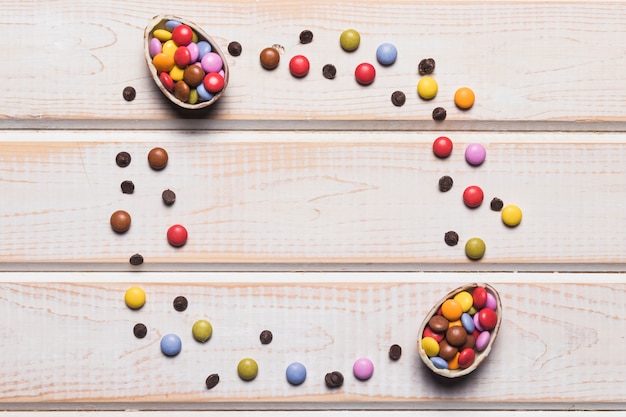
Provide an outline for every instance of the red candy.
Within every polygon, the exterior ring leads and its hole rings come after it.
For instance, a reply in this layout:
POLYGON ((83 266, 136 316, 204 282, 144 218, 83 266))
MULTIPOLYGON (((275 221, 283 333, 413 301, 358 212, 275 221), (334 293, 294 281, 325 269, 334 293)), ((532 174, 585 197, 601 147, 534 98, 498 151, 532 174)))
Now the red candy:
POLYGON ((432 330, 429 326, 426 326, 424 330, 422 338, 423 337, 430 337, 434 339, 438 342, 441 342, 444 338, 445 334, 443 333, 437 333, 432 330))
POLYGON ((301 55, 296 55, 290 60, 289 67, 291 74, 295 77, 301 78, 307 75, 309 71, 310 67, 309 60, 305 56, 301 55))
POLYGON ((355 72, 355 77, 358 83, 362 85, 367 85, 371 84, 374 80, 376 75, 376 70, 371 64, 367 63, 361 63, 356 67, 355 72))
POLYGON ((473 306, 478 310, 482 309, 485 305, 487 301, 487 292, 485 288, 481 287, 476 287, 478 288, 475 288, 472 294, 473 300, 473 306))
POLYGON ((463 198, 464 202, 468 207, 473 208, 480 206, 484 198, 484 194, 481 188, 477 186, 470 186, 465 189, 463 194, 463 198))
POLYGON ((463 369, 467 368, 473 364, 475 360, 475 352, 473 348, 464 348, 460 353, 458 359, 459 367, 463 369))
POLYGON ((179 224, 177 224, 170 227, 167 232, 167 238, 171 246, 178 247, 185 245, 188 237, 188 233, 185 227, 179 224))
POLYGON ((448 137, 442 136, 434 140, 433 147, 433 151, 436 156, 440 158, 446 158, 451 154, 453 147, 452 141, 448 137))
POLYGON ((220 74, 216 73, 208 73, 204 78, 203 82, 205 89, 209 92, 214 93, 218 92, 222 90, 224 86, 224 78, 220 74))
POLYGON ((193 37, 193 32, 191 28, 187 25, 181 24, 173 29, 172 34, 172 38, 177 46, 187 46, 192 41, 193 37))
POLYGON ((175 84, 173 80, 169 74, 165 72, 159 73, 159 77, 161 82, 167 90, 172 91, 170 92, 174 91, 174 84, 175 84))
POLYGON ((186 46, 181 46, 176 49, 174 56, 174 61, 179 68, 184 68, 191 63, 191 54, 189 50, 186 46))
POLYGON ((497 315, 493 309, 489 308, 483 308, 478 312, 479 316, 478 318, 481 326, 486 330, 491 330, 496 326, 497 320, 497 315))

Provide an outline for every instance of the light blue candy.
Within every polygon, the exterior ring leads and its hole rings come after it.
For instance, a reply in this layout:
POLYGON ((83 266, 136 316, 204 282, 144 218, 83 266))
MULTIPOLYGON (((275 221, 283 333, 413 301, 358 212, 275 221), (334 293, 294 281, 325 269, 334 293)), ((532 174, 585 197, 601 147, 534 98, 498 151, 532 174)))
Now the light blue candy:
POLYGON ((200 41, 197 43, 199 55, 198 56, 198 60, 201 60, 206 54, 211 52, 212 48, 210 44, 206 41, 200 41))
POLYGON ((306 369, 304 365, 298 362, 294 362, 289 365, 286 370, 286 377, 288 382, 293 385, 300 385, 305 381, 307 373, 306 369))
POLYGON ((211 100, 214 96, 214 94, 210 92, 207 91, 203 83, 200 83, 196 88, 199 98, 202 101, 207 101, 211 100))
POLYGON ((468 334, 469 332, 470 334, 474 332, 475 326, 473 318, 470 314, 466 313, 463 313, 461 317, 462 326, 464 327, 468 334))
POLYGON ((179 354, 181 350, 182 346, 181 339, 177 335, 173 334, 167 334, 162 337, 160 344, 161 349, 163 354, 167 356, 175 356, 179 354))
POLYGON ((393 64, 396 60, 397 56, 397 50, 395 46, 389 43, 382 43, 377 49, 376 53, 376 57, 379 63, 386 66, 393 64))
POLYGON ((439 369, 448 369, 448 365, 447 361, 442 358, 438 356, 434 356, 430 358, 430 359, 434 366, 439 369))
POLYGON ((165 27, 168 31, 172 32, 174 28, 181 25, 182 23, 178 21, 172 20, 170 20, 165 23, 165 27))

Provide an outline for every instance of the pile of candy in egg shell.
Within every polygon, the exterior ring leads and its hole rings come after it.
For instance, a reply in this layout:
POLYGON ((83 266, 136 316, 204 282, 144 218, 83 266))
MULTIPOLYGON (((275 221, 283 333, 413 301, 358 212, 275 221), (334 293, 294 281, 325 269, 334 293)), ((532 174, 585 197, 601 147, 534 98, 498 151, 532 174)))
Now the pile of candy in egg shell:
POLYGON ((149 52, 154 66, 164 87, 173 94, 179 101, 191 104, 210 100, 218 93, 223 90, 225 83, 225 71, 222 56, 213 50, 213 46, 206 40, 199 40, 197 35, 189 26, 174 20, 168 20, 163 29, 157 29, 153 31, 149 44, 149 52))
POLYGON ((454 370, 465 369, 473 365, 478 354, 486 349, 493 335, 493 330, 496 326, 498 321, 497 312, 497 301, 494 295, 484 288, 479 286, 471 291, 462 291, 443 302, 435 315, 430 318, 421 336, 420 347, 429 358, 436 368, 454 370))

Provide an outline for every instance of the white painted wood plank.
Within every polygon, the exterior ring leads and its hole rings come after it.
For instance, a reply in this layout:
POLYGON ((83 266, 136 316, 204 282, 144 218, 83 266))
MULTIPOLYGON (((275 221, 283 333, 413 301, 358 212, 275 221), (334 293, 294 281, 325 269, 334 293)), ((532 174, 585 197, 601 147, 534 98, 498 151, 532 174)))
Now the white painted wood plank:
POLYGON ((207 117, 219 120, 429 120, 434 106, 447 107, 450 120, 491 121, 565 120, 570 121, 624 121, 626 86, 623 75, 626 71, 626 6, 624 2, 446 1, 440 2, 372 1, 349 1, 339 4, 331 0, 305 2, 240 0, 236 1, 187 1, 172 10, 171 2, 160 0, 148 2, 106 1, 86 3, 74 0, 2 2, 3 26, 14 41, 0 46, 1 55, 11 58, 0 70, 0 76, 5 80, 0 112, 2 118, 33 119, 103 119, 156 120, 177 118, 150 79, 143 57, 143 28, 154 15, 166 11, 175 12, 200 24, 224 50, 232 39, 243 43, 243 55, 228 60, 231 71, 229 91, 207 117), (355 82, 352 71, 362 61, 375 62, 375 48, 382 42, 393 42, 399 50, 398 62, 387 68, 377 65, 378 77, 372 86, 362 87, 355 82), (437 60, 435 75, 440 85, 439 95, 428 103, 417 98, 418 61, 429 56, 437 60), (272 72, 261 69, 258 58, 261 49, 278 43, 285 48, 279 68, 272 72), (454 90, 468 84, 477 94, 476 106, 468 112, 458 111, 453 104, 454 90), (305 79, 295 79, 288 73, 288 60, 295 54, 306 54, 311 62, 311 72, 305 79), (361 47, 351 55, 339 49, 339 33, 352 26, 362 34, 361 47), (390 104, 390 94, 397 89, 407 92, 407 103, 401 109, 390 104), (338 68, 337 78, 331 81, 322 78, 321 67, 330 62, 338 68), (122 99, 122 89, 129 84, 137 89, 137 99, 129 104, 122 99), (307 45, 299 44, 298 34, 305 28, 314 31, 314 41, 307 45))
POLYGON ((303 265, 320 265, 340 269, 350 264, 416 270, 529 270, 623 269, 626 228, 622 191, 626 188, 624 135, 586 133, 550 135, 535 132, 494 134, 454 132, 455 150, 450 158, 440 161, 430 151, 435 132, 378 132, 366 135, 355 132, 226 132, 202 135, 191 132, 100 131, 90 132, 8 132, 0 146, 4 202, 0 207, 5 236, 0 243, 0 260, 5 271, 15 268, 56 269, 129 269, 128 258, 137 251, 145 256, 144 270, 245 268, 249 265, 281 265, 286 269, 299 269, 303 265), (518 228, 507 228, 488 204, 493 196, 522 208, 525 217, 518 228), (464 146, 475 140, 487 146, 488 160, 480 167, 470 167, 463 159, 464 146), (156 144, 167 149, 171 157, 167 169, 156 172, 147 167, 146 154, 156 144), (488 248, 484 259, 471 263, 462 252, 465 241, 474 236, 484 238, 488 248), (168 226, 182 222, 191 234, 185 247, 174 249, 164 239, 168 226), (129 232, 118 236, 109 226, 109 216, 117 209, 128 210, 134 220, 129 232), (479 209, 469 209, 461 202, 464 188, 475 183, 483 188, 486 200, 479 209), (114 164, 115 155, 124 149, 135 158, 129 167, 122 169, 114 164), (451 175, 456 181, 452 190, 441 194, 436 183, 442 175, 451 175), (167 187, 178 193, 173 207, 164 206, 159 195, 167 187), (460 245, 446 247, 442 235, 450 229, 460 234, 460 245), (131 179, 137 185, 134 195, 121 194, 120 182, 131 179), (21 142, 32 133, 33 142, 21 142), (77 142, 55 141, 78 138, 77 142))
MULTIPOLYGON (((452 386, 437 384, 417 357, 415 332, 423 316, 442 294, 464 282, 435 283, 436 273, 430 277, 431 282, 398 282, 382 280, 368 283, 228 283, 141 283, 149 298, 142 310, 130 311, 123 303, 123 293, 130 283, 118 283, 120 276, 112 273, 106 283, 1 283, 0 289, 1 316, 9 318, 0 330, 4 362, 0 382, 0 396, 3 408, 170 409, 257 409, 261 408, 332 409, 535 409, 623 409, 623 393, 626 388, 624 362, 619 360, 626 314, 623 299, 626 288, 619 275, 611 275, 615 282, 602 284, 550 283, 550 274, 534 274, 534 283, 501 282, 496 285, 503 299, 503 325, 497 343, 486 363, 467 380, 452 386), (172 332, 181 335, 184 350, 175 359, 162 356, 158 347, 160 335, 172 332), (353 361, 362 355, 371 358, 377 367, 373 378, 363 383, 353 379, 350 371, 353 361), (259 361, 260 375, 250 384, 237 379, 235 363, 247 355, 259 361), (215 334, 205 346, 194 342, 189 334, 192 323, 200 317, 211 320, 215 334), (284 369, 291 361, 302 361, 308 368, 307 382, 294 388, 285 381, 284 369), (329 391, 323 384, 324 373, 335 369, 343 371, 347 381, 339 391, 329 391), (190 307, 183 313, 174 312, 171 304, 174 296, 186 295, 190 307), (134 339, 131 327, 140 320, 150 328, 146 339, 134 339), (399 362, 389 361, 386 351, 393 342, 405 348, 399 362), (222 382, 210 392, 203 387, 207 374, 218 371, 222 382), (260 345, 257 334, 266 327, 275 333, 271 345, 260 345)), ((461 274, 461 279, 475 276, 461 274)))

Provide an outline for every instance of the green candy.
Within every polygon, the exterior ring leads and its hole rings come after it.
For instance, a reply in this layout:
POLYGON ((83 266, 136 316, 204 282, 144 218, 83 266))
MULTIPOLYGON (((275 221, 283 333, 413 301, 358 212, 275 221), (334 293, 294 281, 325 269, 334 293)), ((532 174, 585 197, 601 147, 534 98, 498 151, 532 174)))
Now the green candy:
POLYGON ((195 340, 199 342, 203 343, 207 341, 211 338, 212 334, 212 325, 206 320, 199 320, 194 323, 192 330, 192 334, 195 340))
POLYGON ((237 369, 239 377, 243 380, 248 381, 252 380, 257 377, 258 371, 258 365, 254 359, 248 358, 243 358, 239 363, 237 369))
POLYGON ((340 44, 342 48, 346 51, 353 51, 357 49, 360 43, 360 34, 356 30, 352 29, 348 29, 343 32, 340 36, 340 44))
POLYGON ((484 255, 486 248, 486 246, 483 240, 479 238, 470 238, 466 243, 465 248, 465 252, 468 258, 473 260, 477 260, 481 259, 484 255))

